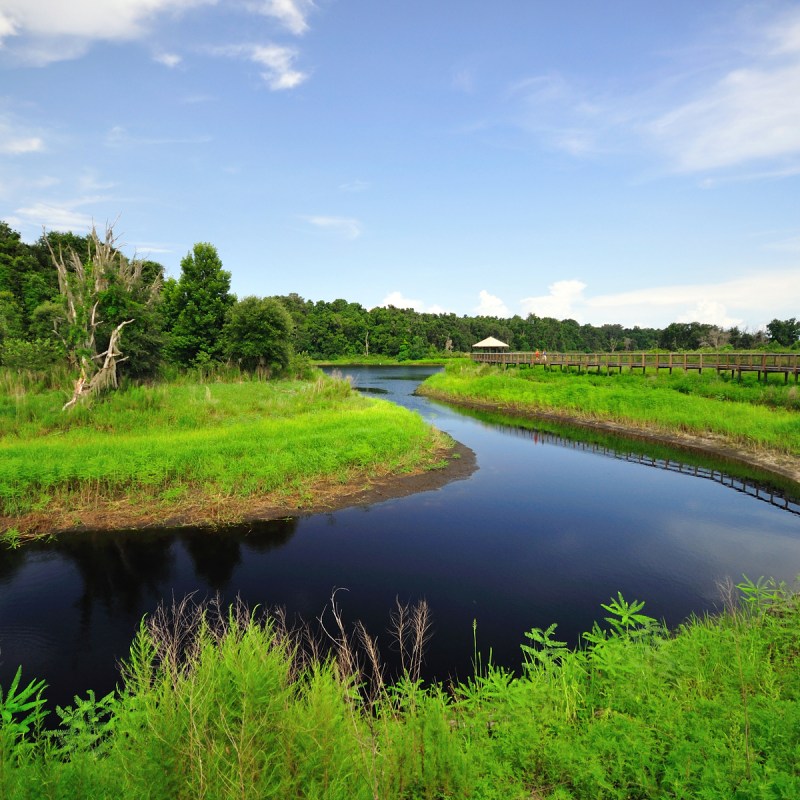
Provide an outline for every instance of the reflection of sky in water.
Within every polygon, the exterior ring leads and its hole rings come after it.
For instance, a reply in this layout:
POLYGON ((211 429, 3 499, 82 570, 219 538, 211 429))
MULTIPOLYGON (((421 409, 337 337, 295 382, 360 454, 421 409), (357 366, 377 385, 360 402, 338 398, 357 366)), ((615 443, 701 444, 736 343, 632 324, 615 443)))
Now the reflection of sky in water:
POLYGON ((433 612, 435 634, 428 651, 427 668, 433 675, 468 674, 472 654, 471 621, 477 618, 479 646, 507 666, 519 666, 523 630, 559 622, 558 633, 573 640, 604 614, 599 605, 620 589, 626 597, 646 600, 645 611, 672 623, 717 605, 717 578, 768 575, 791 582, 800 569, 800 518, 713 482, 549 443, 546 438, 510 434, 413 395, 420 371, 398 370, 349 370, 360 389, 383 389, 477 452, 479 469, 470 479, 451 483, 440 490, 329 514, 214 533, 184 531, 65 537, 59 543, 0 553, 0 683, 6 684, 20 660, 27 676, 44 676, 53 686, 53 699, 61 703, 90 686, 103 691, 116 681, 115 660, 125 655, 140 617, 160 602, 197 590, 201 597, 220 590, 229 602, 238 594, 250 605, 281 606, 312 621, 322 612, 334 587, 348 588, 337 597, 348 620, 362 619, 389 658, 388 617, 397 596, 403 601, 426 597, 433 612))

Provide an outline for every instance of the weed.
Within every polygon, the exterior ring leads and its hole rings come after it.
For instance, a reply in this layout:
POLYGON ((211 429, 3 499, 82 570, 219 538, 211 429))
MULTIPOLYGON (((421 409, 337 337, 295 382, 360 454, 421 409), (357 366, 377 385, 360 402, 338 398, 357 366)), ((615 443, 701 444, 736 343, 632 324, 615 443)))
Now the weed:
POLYGON ((765 579, 745 580, 727 592, 728 612, 716 617, 692 618, 672 634, 643 613, 642 601, 627 602, 619 593, 602 606, 608 616, 584 635, 585 648, 570 649, 555 638, 555 625, 526 632, 521 676, 481 657, 473 623, 474 676, 457 686, 425 685, 418 676, 429 625, 428 607, 397 604, 390 622, 402 666, 398 678, 387 680, 375 639, 359 624, 347 626, 336 592, 320 620, 322 639, 309 629, 288 629, 285 615, 256 613, 238 603, 223 609, 218 600, 200 606, 190 597, 143 620, 123 668, 119 691, 99 699, 91 692, 67 708, 58 708, 54 730, 43 730, 42 683, 35 680, 22 689, 20 671, 0 701, 0 796, 154 797, 376 799, 443 798, 621 800, 627 798, 800 797, 797 745, 800 728, 800 676, 796 667, 800 643, 800 604, 788 588, 765 579))

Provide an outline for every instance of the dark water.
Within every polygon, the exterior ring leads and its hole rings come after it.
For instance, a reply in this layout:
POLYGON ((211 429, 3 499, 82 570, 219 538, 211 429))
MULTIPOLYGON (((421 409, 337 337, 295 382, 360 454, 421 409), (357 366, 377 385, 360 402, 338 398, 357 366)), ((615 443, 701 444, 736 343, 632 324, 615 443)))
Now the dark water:
MULTIPOLYGON (((428 677, 467 676, 472 666, 472 620, 477 620, 478 646, 485 654, 491 646, 496 662, 518 668, 524 630, 559 622, 558 633, 573 641, 604 613, 599 605, 617 592, 648 602, 644 611, 675 625, 690 614, 719 606, 717 579, 766 575, 791 582, 800 571, 800 517, 797 502, 784 509, 763 501, 770 496, 745 485, 699 469, 699 477, 639 463, 620 446, 616 452, 571 443, 557 436, 510 428, 413 396, 414 389, 431 368, 361 368, 347 370, 360 390, 385 396, 413 409, 475 451, 480 469, 470 478, 430 492, 367 507, 216 532, 193 530, 73 535, 49 543, 0 552, 0 684, 7 685, 19 663, 27 676, 47 679, 50 701, 63 704, 76 692, 111 690, 117 681, 116 660, 125 656, 141 617, 163 601, 195 591, 200 598, 219 592, 229 601, 238 595, 250 605, 280 606, 311 621, 323 611, 335 586, 348 589, 337 596, 348 620, 361 619, 390 657, 389 614, 395 602, 426 598, 433 612, 434 635, 426 655, 428 677)), ((655 463, 665 466, 663 451, 655 463)), ((670 467, 680 457, 670 453, 670 467)))

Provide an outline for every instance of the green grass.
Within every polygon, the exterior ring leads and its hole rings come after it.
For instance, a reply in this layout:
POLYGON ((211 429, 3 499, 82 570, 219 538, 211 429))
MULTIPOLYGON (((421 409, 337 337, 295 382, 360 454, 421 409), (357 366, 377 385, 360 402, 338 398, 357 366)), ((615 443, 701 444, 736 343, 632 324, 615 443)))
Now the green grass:
POLYGON ((503 370, 491 367, 479 367, 464 361, 450 363, 444 372, 432 376, 420 387, 420 392, 455 401, 490 404, 505 410, 521 412, 552 411, 589 419, 612 420, 637 426, 700 434, 716 434, 741 444, 800 456, 800 404, 797 387, 774 383, 760 384, 753 380, 736 381, 710 374, 622 374, 602 375, 549 371, 541 369, 503 370))
POLYGON ((443 439, 418 416, 389 403, 363 397, 351 391, 348 382, 320 377, 313 381, 170 384, 132 387, 109 396, 104 401, 68 414, 60 411, 64 396, 58 391, 6 391, 0 395, 0 515, 5 515, 11 528, 15 517, 30 513, 45 515, 55 507, 78 512, 111 503, 179 510, 181 503, 224 503, 235 513, 235 499, 301 496, 314 500, 316 484, 369 479, 382 474, 428 468, 442 458, 433 452, 443 439))
POLYGON ((557 640, 555 626, 531 629, 521 639, 523 666, 519 676, 476 655, 473 678, 456 686, 425 685, 419 680, 417 651, 426 629, 425 614, 399 608, 405 670, 395 682, 385 683, 372 669, 360 670, 356 663, 375 664, 374 643, 363 630, 351 632, 336 614, 328 629, 332 654, 326 658, 303 647, 303 634, 288 632, 280 617, 258 617, 242 609, 195 608, 186 603, 144 622, 127 658, 119 690, 101 699, 89 693, 45 720, 43 685, 20 677, 0 697, 0 795, 6 798, 285 798, 354 799, 481 798, 504 800, 627 800, 631 798, 797 798, 800 790, 800 602, 782 585, 744 580, 724 615, 691 619, 673 634, 643 613, 643 604, 617 596, 604 605, 605 621, 584 635, 582 648, 570 650, 557 640))

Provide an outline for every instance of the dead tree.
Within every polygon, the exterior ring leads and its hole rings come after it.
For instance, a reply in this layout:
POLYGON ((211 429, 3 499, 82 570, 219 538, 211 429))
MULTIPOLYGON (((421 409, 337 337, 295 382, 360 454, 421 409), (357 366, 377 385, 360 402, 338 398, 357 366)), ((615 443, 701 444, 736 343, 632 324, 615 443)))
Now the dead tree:
MULTIPOLYGON (((56 321, 56 333, 65 345, 70 363, 81 372, 74 385, 71 399, 63 406, 65 410, 105 391, 117 388, 117 365, 126 359, 120 348, 120 340, 123 328, 135 320, 131 319, 119 323, 111 332, 107 348, 102 353, 97 350, 97 331, 102 322, 98 315, 102 294, 107 289, 112 278, 119 282, 129 293, 142 279, 142 262, 136 259, 128 260, 117 250, 113 226, 108 225, 102 241, 93 226, 89 239, 89 258, 84 264, 72 248, 64 253, 60 247, 56 253, 45 235, 51 258, 58 275, 59 288, 64 302, 64 318, 56 321), (58 322, 65 323, 62 330, 58 322)), ((155 299, 158 289, 158 280, 150 288, 151 299, 155 299)))

